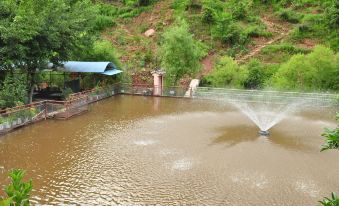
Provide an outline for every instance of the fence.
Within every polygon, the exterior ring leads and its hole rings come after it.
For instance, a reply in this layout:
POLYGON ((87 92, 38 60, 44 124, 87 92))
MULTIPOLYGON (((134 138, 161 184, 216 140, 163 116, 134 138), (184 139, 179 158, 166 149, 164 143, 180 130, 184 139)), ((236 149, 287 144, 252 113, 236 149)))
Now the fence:
POLYGON ((30 105, 17 107, 9 109, 5 111, 5 110, 0 111, 0 133, 5 133, 16 128, 38 121, 42 120, 42 119, 46 118, 45 111, 45 102, 38 102, 30 105))
POLYGON ((179 87, 175 86, 169 87, 165 87, 154 85, 138 85, 120 84, 118 88, 118 93, 121 94, 137 95, 150 96, 174 97, 191 97, 192 93, 188 87, 179 87))
POLYGON ((333 93, 313 93, 291 92, 274 91, 258 90, 249 90, 235 89, 219 88, 203 87, 199 87, 193 96, 196 98, 216 100, 223 100, 236 103, 238 102, 259 103, 282 104, 299 104, 305 107, 330 107, 336 104, 336 95, 333 93))
POLYGON ((47 100, 23 106, 16 107, 0 111, 0 134, 5 133, 17 128, 49 118, 66 119, 78 114, 88 111, 88 102, 86 97, 84 97, 66 101, 51 101, 47 100))
POLYGON ((73 116, 80 114, 89 110, 89 104, 103 99, 109 97, 120 94, 152 96, 175 97, 191 97, 192 93, 188 88, 182 87, 164 87, 149 85, 137 85, 121 84, 119 85, 114 85, 103 88, 98 88, 70 95, 67 101, 55 101, 47 100, 23 106, 20 106, 4 110, 0 110, 0 134, 6 133, 14 129, 43 120, 50 118, 63 119, 67 119, 73 116))

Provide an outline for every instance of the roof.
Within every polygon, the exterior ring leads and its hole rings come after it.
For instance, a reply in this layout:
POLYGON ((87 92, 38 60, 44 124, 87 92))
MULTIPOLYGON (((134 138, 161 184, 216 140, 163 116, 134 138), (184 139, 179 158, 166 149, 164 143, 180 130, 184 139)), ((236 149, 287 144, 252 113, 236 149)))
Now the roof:
POLYGON ((122 71, 118 69, 118 68, 114 63, 110 62, 88 62, 72 61, 68 61, 63 64, 63 66, 62 70, 66 71, 67 72, 86 73, 97 73, 110 76, 121 73, 122 71))

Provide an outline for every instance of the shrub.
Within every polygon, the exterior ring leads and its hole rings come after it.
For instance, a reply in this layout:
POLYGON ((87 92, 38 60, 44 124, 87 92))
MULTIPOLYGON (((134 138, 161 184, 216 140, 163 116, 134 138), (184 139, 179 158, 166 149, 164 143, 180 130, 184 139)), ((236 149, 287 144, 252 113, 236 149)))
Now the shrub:
POLYGON ((265 26, 261 25, 248 25, 250 26, 246 27, 245 32, 248 35, 246 36, 255 37, 271 37, 272 35, 272 33, 266 31, 266 30, 265 26))
POLYGON ((113 21, 112 17, 108 16, 101 15, 97 15, 96 18, 95 22, 94 29, 99 31, 103 30, 108 27, 110 27, 115 25, 117 24, 113 21))
POLYGON ((115 26, 116 24, 116 22, 114 20, 118 13, 118 8, 110 4, 100 3, 96 5, 97 14, 96 17, 94 24, 94 29, 100 31, 108 27, 115 26))
POLYGON ((185 10, 187 9, 190 2, 190 0, 174 0, 171 6, 172 9, 178 10, 180 11, 185 10))
POLYGON ((236 0, 232 0, 227 2, 228 4, 229 10, 231 11, 232 15, 235 19, 240 20, 244 19, 250 16, 251 16, 249 11, 252 6, 253 1, 251 0, 242 0, 240 1, 236 0))
POLYGON ((278 13, 278 14, 281 19, 291 23, 299 23, 301 20, 303 16, 303 15, 299 13, 294 11, 291 9, 281 9, 278 13))
POLYGON ((106 40, 99 40, 95 42, 92 48, 82 54, 82 58, 81 56, 82 61, 108 61, 112 62, 118 66, 120 66, 120 62, 117 57, 115 49, 112 45, 112 43, 106 40))
POLYGON ((202 48, 202 45, 195 41, 192 34, 189 33, 187 23, 184 21, 179 19, 173 26, 164 33, 163 38, 163 42, 160 49, 162 61, 162 65, 165 69, 167 73, 167 80, 166 78, 168 84, 176 85, 181 78, 186 75, 193 75, 197 73, 201 68, 200 59, 205 55, 204 48, 202 48))
POLYGON ((309 50, 302 48, 297 47, 291 44, 285 43, 281 44, 275 45, 269 45, 263 48, 261 52, 264 54, 270 54, 280 52, 284 52, 290 54, 305 54, 309 53, 309 50))
POLYGON ((204 23, 211 24, 215 23, 217 14, 212 8, 205 6, 203 7, 202 16, 202 20, 204 23))
POLYGON ((202 10, 202 20, 204 23, 213 24, 215 23, 218 18, 218 15, 223 12, 224 8, 222 4, 219 0, 205 0, 203 1, 202 10))
POLYGON ((244 45, 248 43, 249 39, 246 33, 244 33, 242 29, 234 22, 231 15, 227 13, 222 13, 218 18, 216 25, 213 29, 212 34, 215 37, 220 39, 223 43, 233 45, 244 45))
POLYGON ((216 65, 213 71, 208 75, 204 78, 203 82, 212 86, 219 87, 232 86, 230 87, 243 88, 244 84, 248 76, 248 72, 246 68, 242 67, 239 66, 231 57, 225 56, 226 57, 222 57, 216 65))
POLYGON ((313 52, 309 54, 305 55, 301 54, 294 55, 290 60, 282 65, 274 76, 273 79, 273 83, 274 87, 281 89, 287 89, 294 90, 292 89, 309 90, 338 90, 339 88, 338 81, 339 83, 339 71, 338 67, 339 55, 335 55, 333 51, 328 48, 321 46, 316 46, 313 52))
POLYGON ((267 79, 268 80, 274 74, 275 70, 275 68, 273 67, 267 66, 263 64, 258 60, 256 59, 252 59, 249 63, 245 65, 245 66, 248 71, 248 75, 244 83, 245 88, 252 89, 261 89, 265 87, 267 79))
POLYGON ((330 5, 326 6, 324 16, 325 16, 325 20, 328 27, 334 29, 339 27, 339 2, 334 0, 332 1, 331 1, 330 5))
POLYGON ((69 95, 73 93, 72 89, 68 87, 67 87, 63 89, 62 92, 62 98, 65 100, 67 100, 69 96, 69 95))
POLYGON ((0 87, 0 108, 12 107, 16 106, 17 102, 26 102, 27 97, 26 84, 26 79, 24 75, 23 74, 19 74, 11 75, 13 74, 8 74, 5 79, 3 83, 0 87))

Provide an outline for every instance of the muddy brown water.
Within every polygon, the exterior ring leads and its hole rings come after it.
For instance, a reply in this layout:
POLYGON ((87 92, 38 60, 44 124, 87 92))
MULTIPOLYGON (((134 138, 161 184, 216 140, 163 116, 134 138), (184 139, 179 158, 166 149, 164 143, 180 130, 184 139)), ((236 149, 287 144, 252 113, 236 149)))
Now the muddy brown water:
POLYGON ((90 112, 66 121, 56 121, 50 120, 29 126, 0 137, 0 183, 1 187, 9 183, 7 175, 11 168, 22 168, 26 170, 28 178, 32 178, 34 186, 31 201, 33 205, 209 205, 256 206, 260 205, 279 206, 317 205, 317 201, 334 191, 339 192, 339 151, 318 152, 323 140, 320 136, 324 127, 335 127, 334 112, 330 109, 318 111, 302 111, 284 120, 272 129, 270 137, 259 137, 257 128, 246 116, 229 106, 201 100, 128 96, 116 96, 92 105, 90 112))

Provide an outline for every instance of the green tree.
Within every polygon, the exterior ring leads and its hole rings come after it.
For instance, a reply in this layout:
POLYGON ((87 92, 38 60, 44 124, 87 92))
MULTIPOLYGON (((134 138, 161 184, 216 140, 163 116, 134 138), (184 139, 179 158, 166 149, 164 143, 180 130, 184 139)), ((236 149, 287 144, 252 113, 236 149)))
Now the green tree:
POLYGON ((186 22, 182 20, 178 20, 175 25, 166 31, 163 36, 163 43, 160 48, 161 52, 162 61, 162 65, 165 69, 167 73, 167 82, 175 86, 184 75, 193 75, 197 73, 201 68, 200 60, 205 54, 204 50, 198 42, 194 40, 193 35, 189 33, 188 26, 186 22))
POLYGON ((21 69, 27 73, 28 79, 28 90, 29 102, 32 101, 33 92, 36 81, 36 73, 45 68, 49 61, 58 66, 62 62, 70 59, 80 45, 91 45, 90 33, 93 26, 94 10, 90 0, 86 0, 82 1, 78 0, 71 1, 65 0, 26 0, 22 1, 12 0, 2 0, 0 3, 0 45, 2 45, 0 51, 0 60, 7 68, 16 69, 21 69))

